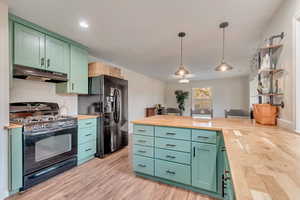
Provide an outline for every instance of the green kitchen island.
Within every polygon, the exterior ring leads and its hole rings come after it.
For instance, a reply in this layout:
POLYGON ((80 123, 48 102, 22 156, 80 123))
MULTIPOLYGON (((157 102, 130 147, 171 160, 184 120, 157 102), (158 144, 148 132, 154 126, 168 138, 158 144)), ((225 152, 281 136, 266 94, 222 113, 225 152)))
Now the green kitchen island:
POLYGON ((201 128, 190 126, 189 123, 183 124, 181 120, 189 121, 187 118, 183 118, 171 116, 157 116, 138 121, 134 121, 133 136, 132 140, 133 148, 133 168, 136 175, 157 181, 183 188, 211 196, 220 199, 226 199, 231 200, 235 199, 232 185, 230 177, 230 169, 228 163, 221 129, 211 128, 201 128), (181 121, 181 123, 173 123, 176 121, 181 121))

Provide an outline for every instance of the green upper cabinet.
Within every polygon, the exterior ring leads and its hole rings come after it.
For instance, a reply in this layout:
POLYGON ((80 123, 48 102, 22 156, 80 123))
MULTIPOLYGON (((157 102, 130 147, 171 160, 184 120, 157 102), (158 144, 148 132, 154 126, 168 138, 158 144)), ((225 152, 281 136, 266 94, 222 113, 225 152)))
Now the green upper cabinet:
POLYGON ((27 66, 30 67, 44 69, 45 67, 45 35, 35 30, 28 28, 27 27, 17 23, 15 23, 14 26, 14 58, 13 63, 17 65, 27 66))
POLYGON ((69 44, 60 40, 53 38, 49 36, 46 36, 46 58, 45 62, 46 70, 57 72, 66 73, 68 74, 70 62, 69 64, 70 57, 70 53, 69 44))
POLYGON ((68 73, 69 69, 70 51, 69 44, 65 42, 25 26, 14 22, 14 64, 19 65, 36 68, 43 69, 55 72, 68 73))
POLYGON ((67 93, 84 94, 88 94, 88 54, 86 50, 77 46, 71 44, 70 49, 70 62, 69 77, 69 81, 66 83, 60 83, 56 85, 56 92, 59 93, 67 93))
POLYGON ((216 184, 217 180, 216 171, 217 173, 217 149, 216 145, 193 142, 192 145, 192 149, 193 153, 192 158, 192 186, 210 191, 216 192, 217 190, 216 184))
POLYGON ((87 51, 83 49, 73 45, 71 45, 71 56, 70 75, 71 93, 87 94, 88 92, 88 60, 87 51))

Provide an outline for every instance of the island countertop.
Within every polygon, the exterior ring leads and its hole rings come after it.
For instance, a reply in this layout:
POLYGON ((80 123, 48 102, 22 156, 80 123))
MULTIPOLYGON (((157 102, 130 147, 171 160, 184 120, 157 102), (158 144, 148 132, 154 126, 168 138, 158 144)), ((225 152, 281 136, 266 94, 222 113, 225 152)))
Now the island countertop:
POLYGON ((260 200, 264 199, 293 200, 299 199, 300 193, 300 136, 292 132, 276 127, 259 125, 248 119, 220 119, 206 120, 194 119, 190 117, 168 116, 156 116, 134 121, 131 123, 138 124, 160 126, 165 126, 222 131, 224 136, 224 140, 231 170, 233 184, 237 200, 260 200))

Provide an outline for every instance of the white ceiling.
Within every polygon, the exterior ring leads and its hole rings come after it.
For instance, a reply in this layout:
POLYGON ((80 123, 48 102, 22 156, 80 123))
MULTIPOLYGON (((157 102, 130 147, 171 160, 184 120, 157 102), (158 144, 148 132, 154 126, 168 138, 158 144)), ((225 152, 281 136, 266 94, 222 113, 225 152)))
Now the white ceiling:
POLYGON ((127 68, 165 81, 173 79, 172 75, 178 66, 179 62, 179 40, 176 34, 181 31, 187 32, 184 44, 184 62, 195 75, 194 79, 209 79, 243 75, 249 73, 249 60, 258 44, 261 34, 271 17, 278 8, 283 0, 160 0, 41 0, 7 0, 11 13, 82 43, 90 48, 90 53, 95 56, 127 68), (214 67, 219 63, 221 55, 221 32, 218 28, 219 23, 225 20, 229 21, 230 25, 227 32, 227 54, 226 59, 235 69, 230 72, 214 72, 214 67), (80 20, 86 20, 91 26, 86 30, 81 29, 78 24, 80 20))

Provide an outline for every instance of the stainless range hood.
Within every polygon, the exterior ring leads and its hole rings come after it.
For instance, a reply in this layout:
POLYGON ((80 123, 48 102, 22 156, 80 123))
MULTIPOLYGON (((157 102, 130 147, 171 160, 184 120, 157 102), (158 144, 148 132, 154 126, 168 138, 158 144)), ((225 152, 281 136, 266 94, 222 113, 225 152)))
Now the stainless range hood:
POLYGON ((13 77, 16 78, 30 80, 34 80, 46 82, 55 82, 53 83, 67 82, 68 80, 67 74, 48 71, 45 70, 28 67, 26 67, 18 65, 14 65, 13 72, 13 77))

